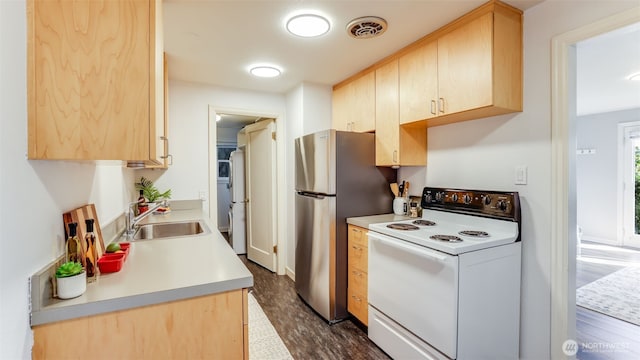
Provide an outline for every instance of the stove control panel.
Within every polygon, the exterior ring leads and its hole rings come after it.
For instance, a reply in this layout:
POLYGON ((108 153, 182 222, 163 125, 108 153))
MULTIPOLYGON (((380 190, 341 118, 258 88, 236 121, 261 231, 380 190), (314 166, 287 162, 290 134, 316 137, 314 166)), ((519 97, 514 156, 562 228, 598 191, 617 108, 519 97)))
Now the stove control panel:
POLYGON ((423 191, 421 205, 423 209, 436 209, 454 212, 518 221, 520 220, 520 211, 519 196, 517 192, 488 191, 425 187, 423 191))

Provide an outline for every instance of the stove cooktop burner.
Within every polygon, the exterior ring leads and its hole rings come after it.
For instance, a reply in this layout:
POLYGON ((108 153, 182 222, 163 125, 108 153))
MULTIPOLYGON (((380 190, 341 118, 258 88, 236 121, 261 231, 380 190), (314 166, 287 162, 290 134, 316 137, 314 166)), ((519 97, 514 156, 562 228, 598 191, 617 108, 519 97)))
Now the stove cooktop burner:
POLYGON ((435 222, 428 220, 419 219, 412 222, 412 223, 416 225, 427 226, 435 226, 436 224, 435 222))
POLYGON ((443 241, 445 242, 456 243, 464 241, 460 238, 456 236, 450 235, 433 235, 429 237, 431 238, 430 239, 443 241))
POLYGON ((467 230, 463 231, 460 231, 459 234, 462 235, 473 237, 488 237, 490 236, 489 233, 488 233, 484 231, 467 230))
POLYGON ((388 224, 387 227, 392 229, 399 230, 417 230, 420 228, 414 225, 402 223, 391 223, 393 224, 388 224))

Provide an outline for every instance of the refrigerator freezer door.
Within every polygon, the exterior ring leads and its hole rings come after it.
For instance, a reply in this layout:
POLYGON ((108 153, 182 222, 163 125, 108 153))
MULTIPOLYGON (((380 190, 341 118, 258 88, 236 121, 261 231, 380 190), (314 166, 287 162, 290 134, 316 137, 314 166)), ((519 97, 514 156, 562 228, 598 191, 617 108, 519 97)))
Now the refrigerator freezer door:
POLYGON ((336 298, 336 288, 340 286, 347 286, 339 280, 347 277, 336 274, 334 265, 336 261, 336 225, 335 221, 336 209, 336 198, 329 196, 307 196, 297 193, 296 198, 296 259, 295 268, 296 278, 295 285, 298 293, 304 301, 329 322, 346 317, 346 296, 336 298))
POLYGON ((300 191, 327 194, 336 194, 336 169, 335 162, 336 156, 335 143, 336 135, 335 130, 327 130, 304 136, 295 140, 296 165, 295 190, 300 191))

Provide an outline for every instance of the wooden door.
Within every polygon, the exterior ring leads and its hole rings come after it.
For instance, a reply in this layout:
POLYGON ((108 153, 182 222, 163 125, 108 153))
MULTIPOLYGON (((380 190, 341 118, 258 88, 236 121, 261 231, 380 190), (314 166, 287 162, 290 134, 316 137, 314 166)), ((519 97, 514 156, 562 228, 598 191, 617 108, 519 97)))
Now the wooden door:
POLYGON ((399 141, 399 109, 398 86, 398 61, 395 60, 377 69, 375 73, 375 98, 376 140, 376 166, 395 166, 400 164, 399 141))
POLYGON ((399 78, 400 124, 410 123, 414 121, 427 119, 437 116, 438 86, 438 55, 437 40, 424 45, 409 53, 403 56, 399 60, 399 78))
POLYGON ((438 58, 439 110, 440 114, 450 114, 492 105, 492 81, 493 77, 492 56, 493 24, 493 13, 488 13, 445 35, 438 39, 438 58))
POLYGON ((246 189, 247 201, 246 205, 247 215, 247 255, 248 259, 255 262, 271 271, 276 271, 276 254, 274 250, 276 243, 277 218, 276 185, 276 155, 275 120, 265 120, 245 127, 247 143, 246 148, 246 189))

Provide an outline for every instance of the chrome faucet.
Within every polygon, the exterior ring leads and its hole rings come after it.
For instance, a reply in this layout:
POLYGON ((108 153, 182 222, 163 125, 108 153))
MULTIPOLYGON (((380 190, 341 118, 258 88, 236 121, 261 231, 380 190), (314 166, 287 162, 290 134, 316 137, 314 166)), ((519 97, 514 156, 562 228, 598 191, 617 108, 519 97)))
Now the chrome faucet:
POLYGON ((167 204, 166 200, 162 201, 157 203, 152 207, 145 212, 137 216, 134 216, 135 210, 132 208, 138 204, 138 202, 132 202, 128 204, 128 212, 126 218, 126 236, 133 236, 136 231, 136 225, 142 220, 151 214, 156 210, 162 206, 166 206, 167 204))

